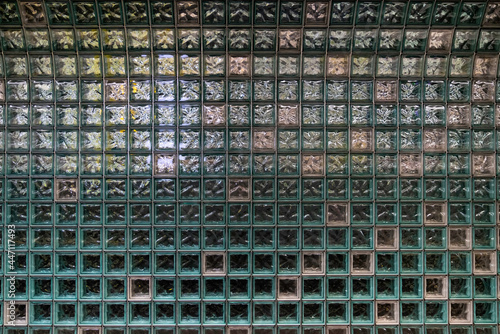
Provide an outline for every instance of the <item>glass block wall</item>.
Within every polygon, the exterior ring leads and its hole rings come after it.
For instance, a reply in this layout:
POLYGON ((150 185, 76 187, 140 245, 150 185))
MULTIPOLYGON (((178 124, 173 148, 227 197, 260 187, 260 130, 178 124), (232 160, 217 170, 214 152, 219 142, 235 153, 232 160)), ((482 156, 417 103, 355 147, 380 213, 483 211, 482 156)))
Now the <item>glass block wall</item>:
POLYGON ((0 62, 0 145, 2 250, 1 310, 2 334, 495 334, 500 320, 497 248, 500 187, 497 176, 500 171, 500 86, 497 82, 500 45, 500 1, 288 1, 127 1, 5 1, 0 2, 1 57, 0 62))

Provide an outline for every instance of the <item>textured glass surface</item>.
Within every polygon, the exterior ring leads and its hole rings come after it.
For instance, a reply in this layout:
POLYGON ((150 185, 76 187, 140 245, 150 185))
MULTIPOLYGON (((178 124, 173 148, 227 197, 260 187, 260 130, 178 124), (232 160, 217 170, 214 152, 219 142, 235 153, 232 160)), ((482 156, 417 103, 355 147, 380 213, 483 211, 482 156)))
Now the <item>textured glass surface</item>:
POLYGON ((443 0, 328 1, 324 0, 104 0, 0 0, 0 242, 0 334, 497 334, 500 321, 499 247, 500 151, 500 1, 443 0))

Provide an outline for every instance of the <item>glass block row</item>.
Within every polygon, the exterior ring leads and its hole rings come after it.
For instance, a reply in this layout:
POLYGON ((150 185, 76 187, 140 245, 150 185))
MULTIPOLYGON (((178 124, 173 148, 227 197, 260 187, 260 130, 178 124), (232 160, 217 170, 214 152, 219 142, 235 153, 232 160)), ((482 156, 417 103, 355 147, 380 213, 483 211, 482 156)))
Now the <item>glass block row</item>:
POLYGON ((222 129, 183 129, 179 130, 166 128, 154 129, 112 129, 90 128, 79 132, 75 130, 56 130, 55 135, 57 140, 54 144, 54 134, 51 130, 41 129, 32 130, 26 129, 7 130, 7 149, 9 153, 30 151, 35 152, 49 152, 54 150, 59 153, 91 152, 112 152, 143 151, 182 151, 186 152, 213 151, 251 151, 258 152, 276 150, 298 153, 299 149, 310 151, 344 152, 349 150, 353 153, 364 152, 399 152, 419 151, 439 153, 445 153, 447 149, 451 154, 467 151, 495 151, 499 145, 494 138, 499 134, 493 130, 481 129, 469 131, 465 129, 444 131, 438 128, 426 128, 423 132, 419 129, 387 129, 374 131, 370 128, 353 128, 349 130, 326 130, 321 129, 277 130, 277 148, 275 143, 276 132, 274 128, 251 129, 245 128, 226 131, 222 129))
MULTIPOLYGON (((390 152, 377 154, 343 153, 323 155, 313 151, 299 155, 287 150, 289 154, 253 154, 232 154, 226 155, 207 152, 203 157, 199 154, 182 153, 176 157, 175 152, 157 153, 153 156, 144 152, 151 148, 131 149, 139 153, 123 154, 107 154, 103 157, 99 149, 81 155, 68 153, 54 156, 50 154, 27 154, 28 148, 13 150, 18 154, 8 154, 6 158, 0 154, 1 173, 11 176, 48 176, 53 175, 70 177, 79 175, 86 176, 98 175, 115 176, 131 175, 140 176, 149 176, 153 173, 157 177, 177 176, 198 177, 202 174, 207 177, 212 176, 244 177, 233 181, 244 182, 247 189, 250 185, 248 176, 270 176, 277 171, 283 176, 323 177, 326 173, 328 177, 356 176, 369 177, 374 174, 379 177, 420 177, 423 172, 426 177, 451 175, 461 177, 468 176, 471 172, 474 177, 493 177, 500 172, 495 166, 495 153, 481 152, 495 149, 490 147, 475 148, 476 153, 470 154, 456 150, 457 154, 432 153, 420 154, 421 147, 418 141, 412 148, 406 149, 407 153, 396 154, 390 152)), ((415 187, 419 195, 421 191, 420 180, 416 180, 415 187)), ((494 185, 485 185, 490 193, 495 193, 494 185)), ((328 188, 335 187, 334 182, 347 182, 346 181, 328 181, 328 188)), ((25 188, 19 198, 28 196, 28 192, 25 188)), ((27 184, 28 180, 19 180, 10 182, 23 182, 27 184)), ((218 181, 221 186, 225 189, 224 181, 218 181)), ((52 188, 52 180, 45 186, 52 188)), ((248 193, 241 198, 248 198, 248 193)), ((73 188, 78 186, 76 180, 73 188)), ((102 180, 95 180, 100 184, 102 180)), ((342 188, 345 184, 339 183, 342 188)), ((345 148, 337 151, 345 151, 345 148)), ((446 188, 444 182, 442 188, 446 188)))
MULTIPOLYGON (((126 206, 121 203, 86 203, 79 206, 72 204, 58 204, 54 207, 51 203, 41 202, 30 205, 23 203, 8 204, 4 210, 8 213, 5 220, 9 224, 28 225, 51 225, 55 217, 57 225, 99 225, 103 224, 114 225, 123 225, 129 223, 133 225, 170 225, 174 224, 187 225, 222 225, 226 224, 245 225, 252 223, 258 225, 326 225, 336 226, 357 225, 395 225, 400 224, 442 226, 455 224, 462 225, 494 225, 497 221, 497 208, 494 201, 487 201, 468 203, 467 201, 446 203, 437 201, 421 202, 383 202, 377 204, 361 201, 349 204, 344 202, 334 202, 325 204, 322 202, 269 204, 257 202, 251 206, 247 204, 229 204, 210 202, 203 205, 192 201, 177 205, 168 202, 151 204, 138 202, 126 206)), ((417 198, 405 197, 404 199, 419 199, 417 198)), ((63 198, 58 201, 69 201, 63 198)))
POLYGON ((289 249, 338 249, 369 250, 375 248, 379 250, 411 249, 441 249, 470 250, 472 245, 475 249, 496 249, 496 228, 477 225, 473 227, 461 226, 442 227, 429 224, 423 229, 419 227, 402 227, 380 226, 375 228, 366 226, 338 227, 330 227, 326 229, 319 227, 279 227, 276 232, 273 227, 230 227, 227 232, 225 228, 213 226, 205 228, 189 227, 148 229, 139 227, 129 228, 112 227, 103 229, 94 227, 83 228, 79 233, 72 226, 56 228, 53 232, 51 227, 40 226, 29 230, 21 226, 14 239, 18 245, 17 249, 48 250, 52 249, 74 251, 80 244, 80 249, 89 251, 103 248, 107 250, 133 249, 138 250, 154 249, 159 250, 190 249, 223 250, 227 247, 231 249, 247 249, 251 247, 258 250, 289 249), (29 232, 33 240, 30 242, 29 232))
MULTIPOLYGON (((104 199, 113 201, 126 200, 142 201, 159 200, 204 200, 213 201, 228 200, 233 201, 252 200, 319 201, 327 199, 339 200, 343 199, 358 200, 370 200, 395 201, 399 199, 422 200, 422 198, 428 201, 445 200, 468 201, 495 200, 497 196, 497 186, 495 178, 432 178, 418 179, 374 178, 330 179, 316 178, 281 178, 277 180, 270 178, 239 179, 235 178, 223 179, 206 178, 202 179, 153 179, 137 178, 125 179, 115 178, 103 180, 99 178, 66 179, 38 178, 16 178, 6 180, 5 197, 9 200, 23 200, 31 199, 36 201, 51 200, 61 201, 92 200, 104 199)), ((0 187, 2 197, 4 196, 3 187, 0 187)))
MULTIPOLYGON (((476 225, 472 227, 450 223, 448 227, 427 224, 424 228, 417 226, 405 226, 403 221, 400 227, 384 226, 372 227, 368 226, 334 227, 313 227, 303 226, 277 227, 254 226, 253 228, 241 226, 227 228, 218 226, 201 227, 165 227, 149 228, 132 227, 126 228, 118 226, 104 228, 87 226, 79 230, 74 226, 60 226, 54 229, 46 226, 34 226, 30 229, 19 225, 14 238, 17 249, 39 251, 50 250, 75 252, 78 248, 82 251, 109 250, 146 250, 165 251, 178 249, 195 250, 199 249, 218 252, 212 260, 217 260, 220 265, 224 264, 224 249, 251 249, 270 252, 256 256, 272 263, 275 256, 274 250, 298 249, 311 251, 336 250, 398 250, 425 250, 445 249, 465 251, 464 255, 473 248, 477 250, 494 250, 497 246, 497 238, 498 232, 496 227, 476 225)), ((77 272, 75 266, 64 270, 68 273, 77 272)), ((70 255, 74 261, 77 253, 59 254, 64 256, 70 255)), ((252 264, 257 267, 266 265, 258 261, 260 265, 252 264)), ((267 270, 274 270, 271 265, 267 265, 267 270)), ((126 256, 121 254, 122 264, 126 256)), ((456 254, 450 253, 452 259, 456 254)), ((8 248, 7 241, 4 248, 8 248)))
MULTIPOLYGON (((113 54, 89 54, 81 55, 77 61, 76 56, 67 54, 45 55, 30 55, 29 60, 25 55, 9 54, 4 55, 5 65, 0 66, 2 76, 23 78, 29 74, 34 78, 52 78, 54 74, 58 77, 73 78, 79 76, 87 78, 99 78, 103 76, 110 78, 121 78, 129 76, 175 76, 186 77, 193 76, 218 77, 228 75, 235 78, 258 77, 272 77, 276 75, 280 77, 318 76, 322 77, 325 73, 329 77, 346 77, 350 74, 354 77, 398 77, 398 73, 402 77, 456 77, 493 78, 497 76, 498 56, 484 53, 473 56, 459 55, 461 56, 407 54, 402 56, 389 54, 383 55, 360 54, 351 56, 347 54, 309 55, 306 52, 303 56, 290 54, 277 56, 271 55, 254 55, 245 54, 217 55, 181 54, 177 57, 172 54, 154 54, 151 61, 151 54, 135 53, 130 55, 128 62, 125 55, 113 54)), ((56 81, 60 85, 67 81, 56 81)))
POLYGON ((177 280, 172 276, 159 276, 153 280, 144 276, 114 276, 103 279, 99 277, 85 276, 78 278, 69 276, 55 278, 40 276, 29 280, 24 277, 19 277, 19 300, 47 300, 54 299, 59 302, 67 302, 79 299, 83 302, 94 300, 114 301, 127 300, 137 302, 138 301, 163 300, 194 301, 202 299, 220 302, 225 305, 224 299, 249 302, 250 298, 257 300, 266 300, 277 298, 281 301, 306 300, 316 300, 320 302, 326 297, 330 301, 344 301, 350 298, 354 300, 390 300, 398 304, 407 300, 415 301, 423 299, 433 302, 445 300, 471 299, 496 302, 497 294, 497 283, 494 278, 483 276, 472 278, 465 276, 456 276, 444 277, 428 275, 424 276, 389 276, 379 275, 371 277, 367 276, 290 276, 282 275, 277 277, 261 275, 252 277, 230 276, 226 278, 218 277, 180 276, 177 280))
MULTIPOLYGON (((14 257, 16 275, 26 274, 35 275, 102 275, 176 275, 202 275, 206 276, 259 275, 318 275, 322 276, 326 274, 345 275, 420 275, 424 273, 428 275, 483 275, 494 278, 497 273, 497 260, 496 251, 483 249, 474 251, 459 250, 451 251, 428 250, 424 252, 409 251, 391 252, 390 246, 384 246, 375 252, 356 250, 349 252, 319 251, 308 251, 294 252, 290 250, 275 252, 255 252, 252 256, 243 250, 226 252, 206 251, 201 254, 197 252, 185 252, 190 247, 184 247, 182 253, 164 252, 132 251, 127 255, 122 253, 81 251, 79 254, 69 251, 57 253, 34 251, 27 253, 20 251, 14 257)), ((442 299, 448 297, 443 292, 442 299)), ((497 298, 495 293, 489 298, 497 298)), ((275 298, 272 294, 267 298, 275 298)), ((497 281, 492 281, 494 287, 497 281)))
POLYGON ((294 51, 375 51, 428 51, 435 54, 457 51, 471 54, 475 51, 490 52, 498 52, 500 48, 500 37, 498 30, 490 29, 481 30, 461 29, 454 30, 449 28, 417 29, 409 26, 405 29, 377 29, 357 28, 352 30, 339 28, 321 29, 303 28, 279 28, 255 29, 245 28, 209 28, 201 29, 193 27, 187 28, 136 28, 131 25, 126 28, 107 28, 57 29, 36 28, 23 30, 16 28, 2 28, 1 46, 5 52, 34 51, 126 51, 138 51, 142 50, 171 51, 194 51, 204 50, 225 51, 227 46, 229 51, 294 51))
MULTIPOLYGON (((451 78, 486 78, 489 82, 497 76, 498 58, 492 55, 460 56, 435 55, 421 56, 417 54, 405 55, 401 57, 393 55, 355 55, 351 57, 347 55, 292 55, 250 55, 246 54, 232 55, 214 55, 182 54, 177 57, 171 54, 155 54, 152 59, 150 54, 131 54, 127 62, 124 55, 105 55, 95 54, 81 55, 77 61, 76 56, 56 54, 53 59, 51 55, 30 55, 29 60, 23 55, 5 55, 5 66, 0 65, 0 73, 10 78, 19 78, 13 82, 26 82, 21 78, 30 76, 37 79, 33 84, 33 89, 39 88, 31 94, 38 94, 42 83, 56 85, 56 98, 70 101, 69 92, 62 94, 72 86, 75 94, 92 82, 101 82, 94 79, 103 77, 116 79, 105 81, 107 86, 106 94, 110 95, 113 91, 118 94, 117 88, 122 87, 124 91, 120 94, 127 94, 127 87, 137 81, 153 84, 159 88, 172 86, 174 81, 170 79, 154 80, 126 80, 117 78, 136 77, 171 77, 175 76, 184 77, 219 77, 227 75, 236 80, 228 80, 230 100, 244 100, 249 98, 251 82, 245 79, 249 77, 272 77, 276 75, 282 78, 299 76, 321 78, 325 73, 327 77, 370 77, 390 78, 400 76, 404 78, 443 78, 447 76, 451 78), (79 76, 86 78, 82 83, 70 79, 79 76), (55 84, 51 79, 55 75, 63 80, 56 80, 55 84)), ((311 80, 288 80, 279 81, 278 88, 286 82, 305 84, 311 80)), ((154 96, 160 101, 169 101, 163 91, 154 96)), ((425 82, 426 86, 446 83, 438 80, 425 82)), ((108 97, 108 102, 116 102, 121 100, 108 97)), ((440 100, 437 98, 430 98, 427 91, 426 100, 440 100)), ((175 87, 170 87, 171 94, 176 95, 175 87)), ((254 87, 259 81, 254 81, 253 90, 258 90, 260 86, 254 87)), ((381 83, 389 83, 395 80, 380 80, 381 83)), ((470 79, 456 82, 462 82, 470 84, 470 79)), ((475 84, 485 80, 474 80, 475 84)))
POLYGON ((366 325, 380 324, 393 325, 404 324, 408 325, 435 324, 469 325, 473 324, 495 324, 497 320, 497 302, 489 300, 454 300, 444 301, 434 300, 416 301, 353 301, 349 304, 339 301, 322 302, 314 301, 297 302, 284 300, 277 303, 236 301, 227 303, 214 301, 206 302, 189 301, 181 302, 135 302, 127 306, 122 303, 106 302, 73 302, 69 301, 17 303, 14 311, 18 316, 17 325, 42 325, 48 322, 69 326, 79 324, 85 326, 105 324, 124 325, 170 324, 179 323, 183 325, 221 325, 225 324, 245 326, 276 323, 287 325, 301 324, 308 325, 341 324, 366 325))
MULTIPOLYGON (((128 127, 146 130, 152 126, 160 130, 175 130, 175 126, 198 129, 202 126, 210 131, 223 127, 238 128, 243 127, 248 131, 250 126, 279 127, 279 131, 302 127, 320 129, 324 127, 343 130, 349 127, 369 127, 376 126, 378 131, 384 127, 392 127, 391 132, 399 125, 402 131, 407 128, 427 127, 426 131, 430 133, 446 126, 449 131, 470 135, 470 131, 462 130, 450 130, 460 128, 492 128, 500 126, 500 105, 488 104, 439 104, 423 104, 417 102, 406 104, 355 104, 350 105, 329 103, 326 107, 322 104, 305 104, 301 105, 285 103, 276 105, 270 104, 232 104, 227 105, 215 104, 181 104, 155 103, 154 107, 148 104, 106 104, 103 108, 102 104, 69 104, 57 105, 38 103, 32 105, 26 104, 17 104, 0 105, 0 130, 6 125, 13 129, 27 131, 30 126, 34 131, 53 130, 54 125, 59 130, 70 131, 81 126, 86 130, 100 131, 102 126, 111 131, 125 131, 128 127)), ((352 133, 361 130, 350 129, 352 133)))
MULTIPOLYGON (((499 136, 497 131, 485 129, 469 130, 464 129, 444 131, 438 128, 426 128, 422 133, 421 129, 387 129, 374 131, 370 128, 353 128, 346 130, 301 129, 277 130, 273 128, 250 129, 244 128, 226 131, 222 129, 181 129, 163 128, 152 130, 147 128, 131 129, 113 129, 89 128, 79 131, 66 129, 53 132, 49 129, 25 129, 19 128, 6 131, 7 142, 6 149, 8 153, 25 152, 41 153, 46 152, 69 153, 86 153, 107 152, 148 151, 155 150, 157 160, 164 158, 175 159, 175 157, 159 154, 163 151, 198 152, 223 152, 227 150, 231 152, 243 151, 268 152, 272 151, 298 153, 300 149, 307 151, 345 152, 349 150, 353 153, 386 152, 401 152, 401 158, 405 157, 404 152, 446 153, 447 148, 449 153, 471 152, 495 152, 500 146, 495 137, 499 136)), ((51 163, 52 154, 40 154, 39 158, 51 163)), ((8 163, 20 155, 8 155, 8 163)), ((0 137, 3 143, 5 134, 0 130, 0 137)), ((0 144, 0 150, 4 150, 5 146, 0 144)))
MULTIPOLYGON (((349 101, 357 103, 370 102, 389 103, 398 101, 403 103, 436 102, 466 103, 470 102, 489 103, 500 100, 500 89, 494 80, 476 80, 472 81, 462 80, 436 81, 406 80, 379 80, 375 81, 361 80, 301 80, 283 80, 276 83, 272 80, 235 81, 215 80, 180 80, 178 85, 172 80, 141 80, 119 81, 84 80, 56 81, 49 80, 31 81, 19 79, 0 83, 0 100, 11 102, 22 102, 49 103, 53 102, 74 103, 79 101, 88 103, 111 102, 158 102, 171 102, 175 101, 186 102, 217 102, 236 101, 247 102, 251 101, 264 103, 285 102, 344 102, 349 101)), ((269 108, 266 104, 260 108, 269 108)))
POLYGON ((281 1, 278 5, 277 1, 238 1, 226 3, 225 1, 191 1, 180 1, 175 4, 171 1, 129 1, 124 4, 120 1, 108 1, 104 2, 86 1, 75 3, 65 1, 44 3, 40 1, 17 3, 13 1, 6 1, 1 8, 4 13, 0 18, 0 23, 16 25, 22 21, 27 26, 43 25, 48 23, 53 26, 62 25, 121 25, 125 23, 129 25, 138 25, 161 24, 172 25, 176 22, 180 25, 199 24, 200 20, 205 25, 276 25, 324 25, 331 21, 331 24, 381 25, 451 25, 476 26, 480 24, 493 25, 499 22, 498 3, 485 4, 465 1, 449 3, 440 3, 413 1, 409 3, 393 1, 369 2, 334 1, 330 3, 326 1, 281 1))
POLYGON ((374 300, 417 300, 425 299, 434 302, 445 299, 455 300, 459 299, 492 300, 497 299, 497 282, 495 277, 481 276, 472 278, 467 276, 400 276, 381 275, 371 276, 292 276, 282 275, 277 277, 262 275, 250 277, 234 276, 225 277, 209 276, 205 277, 180 275, 178 279, 173 276, 157 276, 153 279, 145 276, 133 276, 125 277, 120 275, 105 278, 90 276, 75 277, 71 276, 60 277, 40 276, 29 279, 24 276, 19 277, 18 289, 18 300, 40 300, 73 301, 77 299, 84 301, 94 300, 115 301, 125 300, 138 301, 183 300, 195 301, 200 299, 224 302, 224 299, 235 300, 266 300, 276 298, 280 300, 321 300, 325 298, 329 300, 374 300))
MULTIPOLYGON (((203 327, 196 324, 184 324, 180 326, 166 325, 161 324, 157 325, 153 328, 142 325, 138 325, 127 328, 119 327, 121 325, 107 325, 103 328, 90 325, 85 325, 80 328, 81 333, 86 334, 104 333, 107 334, 123 334, 127 333, 134 334, 172 334, 176 333, 185 334, 202 334, 200 333, 221 334, 227 333, 234 334, 248 334, 252 333, 257 334, 330 334, 370 334, 381 332, 392 334, 402 333, 419 334, 425 333, 440 334, 457 334, 461 333, 468 334, 476 333, 489 334, 493 334, 498 330, 497 325, 486 324, 488 323, 473 325, 462 325, 453 323, 449 326, 437 323, 419 324, 413 324, 409 322, 401 325, 380 324, 376 326, 352 324, 352 326, 344 325, 330 325, 326 326, 311 324, 307 324, 302 326, 291 324, 280 324, 276 326, 263 324, 255 324, 254 326, 244 325, 232 325, 227 328, 221 325, 213 324, 203 327)), ((74 334, 78 333, 76 327, 56 326, 53 332, 45 326, 34 325, 29 327, 32 333, 37 334, 55 333, 58 334, 74 334)), ((15 327, 6 327, 6 334, 28 333, 28 329, 19 329, 15 327)), ((457 304, 453 306, 460 307, 463 305, 457 304)), ((331 307, 334 308, 339 306, 337 304, 331 307)), ((485 304, 479 304, 480 308, 485 304)), ((409 306, 410 310, 413 306, 409 306)))

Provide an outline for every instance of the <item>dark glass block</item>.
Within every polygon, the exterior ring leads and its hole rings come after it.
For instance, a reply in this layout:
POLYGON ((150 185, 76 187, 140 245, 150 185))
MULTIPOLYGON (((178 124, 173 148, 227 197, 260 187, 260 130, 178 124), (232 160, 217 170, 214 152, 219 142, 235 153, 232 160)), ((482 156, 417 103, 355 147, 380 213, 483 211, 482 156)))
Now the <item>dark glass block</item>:
POLYGON ((393 280, 391 279, 379 278, 381 279, 377 279, 377 294, 381 296, 391 296, 395 295, 395 285, 393 280))
POLYGON ((156 206, 156 220, 158 223, 167 224, 171 224, 174 222, 175 218, 175 205, 167 205, 161 204, 156 206))
POLYGON ((273 198, 274 194, 274 184, 273 180, 269 180, 265 179, 267 180, 256 180, 254 181, 253 192, 254 199, 264 199, 273 198))
POLYGON ((347 312, 345 303, 329 303, 328 306, 328 317, 330 320, 337 321, 341 321, 346 320, 346 312, 347 312))
POLYGON ((136 205, 131 205, 131 219, 133 223, 140 224, 148 224, 150 223, 151 213, 151 206, 149 205, 144 205, 134 204, 136 205))
POLYGON ((255 304, 254 307, 254 317, 256 321, 260 322, 264 322, 269 321, 273 319, 273 312, 274 314, 273 305, 271 304, 266 304, 260 303, 262 304, 255 304))
POLYGON ((199 222, 200 214, 200 210, 199 205, 184 204, 180 206, 181 216, 181 222, 189 224, 190 223, 197 223, 199 222))
POLYGON ((121 272, 125 270, 125 259, 123 255, 119 254, 114 254, 116 255, 108 255, 107 260, 108 261, 107 268, 108 272, 117 272, 117 273, 121 272))
POLYGON ((187 247, 185 248, 194 247, 199 247, 200 239, 200 234, 199 230, 193 229, 190 229, 186 230, 182 230, 181 233, 181 247, 187 247))
POLYGON ((174 280, 170 279, 157 279, 156 282, 156 295, 160 297, 169 297, 173 296, 175 292, 174 288, 175 284, 174 280))
POLYGON ((180 187, 181 194, 180 195, 181 199, 195 199, 199 198, 200 194, 200 180, 181 180, 180 187))
POLYGON ((248 255, 244 254, 230 254, 230 258, 229 262, 230 270, 239 271, 248 271, 249 262, 248 255))
POLYGON ((281 229, 279 232, 279 237, 278 241, 279 247, 286 248, 288 248, 293 247, 293 248, 297 247, 298 241, 298 235, 297 230, 293 229, 281 229))
POLYGON ((407 23, 412 24, 428 24, 432 15, 433 3, 431 2, 415 2, 410 4, 408 14, 407 23))
POLYGON ((197 320, 199 317, 200 310, 198 304, 188 303, 184 304, 181 304, 180 313, 181 319, 188 320, 197 320))
POLYGON ((299 24, 302 22, 303 8, 303 3, 296 1, 287 1, 281 3, 280 12, 280 24, 299 24))
POLYGON ((278 259, 278 269, 283 272, 292 272, 297 271, 298 267, 298 259, 297 255, 293 254, 279 254, 278 259))
POLYGON ((155 195, 157 199, 174 199, 175 197, 175 180, 169 179, 158 179, 160 180, 156 180, 156 190, 155 195))
POLYGON ((87 204, 89 205, 85 205, 81 206, 82 212, 82 224, 99 224, 101 221, 102 213, 102 209, 101 205, 95 204, 87 204))
POLYGON ((409 271, 418 271, 418 269, 420 262, 418 258, 418 255, 405 253, 406 254, 401 254, 401 265, 402 269, 409 271))
POLYGON ((276 31, 272 30, 259 30, 254 32, 254 50, 265 51, 271 51, 275 49, 276 45, 276 31))
POLYGON ((248 247, 249 241, 249 230, 231 229, 229 235, 229 243, 230 247, 248 247))
POLYGON ((101 290, 101 281, 97 279, 84 279, 82 282, 82 287, 83 291, 82 292, 82 296, 86 298, 97 298, 100 296, 101 290))
POLYGON ((390 2, 385 4, 382 16, 382 24, 389 24, 400 25, 404 23, 404 21, 406 10, 406 4, 403 2, 390 2))
POLYGON ((278 209, 279 211, 279 222, 282 223, 292 223, 297 222, 298 214, 298 209, 299 211, 298 205, 291 204, 289 205, 279 205, 278 209))
POLYGON ((270 272, 273 270, 274 266, 274 259, 272 255, 270 254, 262 254, 258 253, 254 255, 254 271, 259 272, 270 272))
POLYGON ((150 268, 150 256, 145 254, 134 254, 132 255, 131 256, 130 262, 131 270, 134 272, 149 272, 150 268))
POLYGON ((132 319, 139 322, 148 321, 150 320, 150 304, 135 303, 131 305, 130 315, 132 319))
POLYGON ((306 223, 317 224, 321 224, 323 220, 323 209, 321 205, 313 204, 307 204, 303 206, 303 221, 306 223))
POLYGON ((273 294, 274 284, 273 280, 268 278, 255 278, 254 281, 254 295, 259 296, 270 296, 273 294))
POLYGON ((205 1, 202 6, 203 6, 203 20, 205 24, 225 24, 225 3, 221 1, 205 1))
POLYGON ((147 3, 139 1, 131 1, 125 3, 126 15, 127 23, 132 24, 148 24, 148 12, 147 3))
POLYGON ((199 7, 197 2, 193 1, 182 1, 177 4, 177 19, 179 23, 186 24, 193 23, 198 23, 199 19, 199 11, 200 13, 199 7))
POLYGON ((82 258, 81 267, 84 272, 89 273, 96 273, 100 272, 102 266, 101 265, 101 258, 100 254, 95 255, 85 254, 82 258))
POLYGON ((378 24, 378 22, 380 14, 380 5, 379 3, 371 2, 361 2, 358 7, 357 18, 357 22, 361 24, 378 24))
POLYGON ((217 224, 223 222, 224 222, 224 214, 225 206, 223 205, 209 205, 205 206, 205 222, 209 223, 217 224))
POLYGON ((481 21, 483 17, 485 10, 485 4, 481 3, 472 3, 466 2, 462 4, 459 16, 458 23, 462 25, 478 25, 481 21))
POLYGON ((81 2, 73 4, 73 11, 76 23, 79 24, 96 24, 97 16, 94 2, 87 1, 89 2, 81 2))
POLYGON ((273 230, 269 229, 254 229, 254 244, 259 247, 271 247, 273 244, 273 234, 274 236, 273 230))
POLYGON ((1 6, 0 13, 1 13, 0 18, 0 22, 3 24, 12 24, 19 23, 20 21, 19 10, 16 2, 14 1, 6 1, 0 5, 1 6))
POLYGON ((75 255, 59 255, 58 265, 58 269, 60 273, 69 272, 76 272, 77 268, 76 266, 77 264, 75 255))
POLYGON ((175 262, 174 255, 170 254, 159 254, 161 255, 156 255, 156 271, 161 272, 170 272, 174 271, 175 266, 175 262))
POLYGON ((396 258, 394 254, 377 254, 377 269, 381 271, 386 271, 391 272, 395 270, 396 268, 396 258))
POLYGON ((24 23, 28 25, 37 24, 41 24, 46 23, 45 11, 43 10, 43 6, 41 2, 35 3, 24 2, 20 4, 23 15, 23 19, 24 23))
POLYGON ((355 228, 357 229, 352 229, 352 238, 351 240, 353 248, 368 248, 371 246, 372 242, 372 237, 371 230, 369 229, 355 228))
POLYGON ((26 295, 27 291, 27 284, 26 279, 17 279, 14 284, 16 291, 19 295, 26 295))
POLYGON ((247 298, 248 296, 249 283, 248 279, 230 279, 229 282, 229 290, 230 296, 234 298, 234 297, 247 298))
POLYGON ((58 317, 58 321, 67 322, 69 322, 74 321, 76 314, 76 305, 72 304, 59 304, 58 307, 58 314, 57 312, 58 317))
POLYGON ((206 229, 205 232, 204 239, 205 247, 212 247, 216 248, 223 247, 224 245, 224 231, 220 229, 206 229))
POLYGON ((206 280, 204 285, 205 287, 205 292, 204 290, 205 295, 219 298, 224 296, 224 287, 225 289, 224 283, 224 279, 208 279, 210 280, 206 280))
POLYGON ((174 16, 173 11, 173 5, 171 2, 161 1, 155 1, 151 3, 151 8, 152 22, 155 24, 173 24, 173 20, 174 16))
POLYGON ((112 322, 116 322, 123 321, 125 317, 125 305, 121 304, 108 304, 105 311, 106 313, 106 317, 112 322))
POLYGON ((194 297, 199 295, 200 289, 200 284, 199 280, 193 279, 191 280, 187 279, 183 279, 185 280, 181 280, 180 291, 182 297, 190 297, 188 296, 194 297))
POLYGON ((343 24, 352 24, 356 4, 352 2, 344 1, 346 2, 337 2, 332 5, 331 23, 334 24, 338 23, 343 24))
POLYGON ((338 253, 334 254, 328 254, 327 262, 328 264, 328 268, 329 272, 343 272, 347 271, 347 255, 343 253, 338 253))
POLYGON ((119 24, 123 23, 121 2, 112 1, 112 2, 99 3, 100 10, 101 24, 119 24))
POLYGON ((251 6, 250 2, 240 1, 237 1, 229 3, 229 24, 250 24, 250 17, 251 13, 250 10, 251 6))
POLYGON ((214 179, 208 179, 210 180, 205 180, 204 185, 204 195, 206 199, 224 199, 226 187, 225 186, 225 182, 224 180, 214 179))
POLYGON ((74 279, 60 279, 62 280, 58 280, 58 297, 62 298, 66 298, 77 295, 76 294, 76 280, 74 279))
POLYGON ((259 1, 255 3, 255 13, 254 20, 255 24, 276 24, 276 15, 277 5, 275 2, 267 1, 259 1))
POLYGON ((180 266, 181 264, 181 270, 187 272, 191 272, 199 270, 200 260, 199 262, 199 257, 198 255, 184 254, 182 255, 181 256, 181 261, 180 266))
POLYGON ((66 2, 53 2, 49 3, 46 3, 47 10, 49 22, 51 24, 72 24, 72 19, 71 10, 69 4, 66 2))
POLYGON ((320 303, 308 303, 303 305, 303 316, 304 320, 309 321, 307 320, 312 321, 313 319, 317 319, 321 317, 322 316, 321 314, 323 310, 322 304, 320 303))

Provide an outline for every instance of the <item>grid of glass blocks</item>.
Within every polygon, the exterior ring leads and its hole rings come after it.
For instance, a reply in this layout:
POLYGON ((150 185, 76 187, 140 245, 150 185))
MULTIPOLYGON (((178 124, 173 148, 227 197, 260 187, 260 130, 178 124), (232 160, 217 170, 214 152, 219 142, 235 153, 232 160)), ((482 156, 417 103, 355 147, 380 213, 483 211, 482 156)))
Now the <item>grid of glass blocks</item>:
POLYGON ((319 0, 84 1, 0 1, 0 173, 2 241, 1 319, 3 334, 495 334, 500 320, 498 266, 500 177, 500 66, 500 1, 327 1, 319 0))

